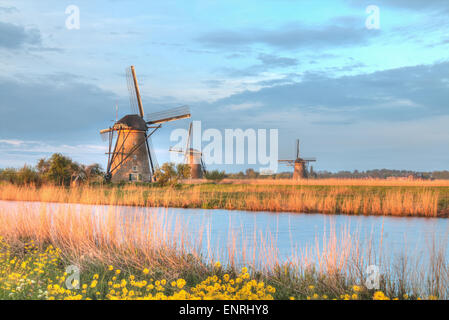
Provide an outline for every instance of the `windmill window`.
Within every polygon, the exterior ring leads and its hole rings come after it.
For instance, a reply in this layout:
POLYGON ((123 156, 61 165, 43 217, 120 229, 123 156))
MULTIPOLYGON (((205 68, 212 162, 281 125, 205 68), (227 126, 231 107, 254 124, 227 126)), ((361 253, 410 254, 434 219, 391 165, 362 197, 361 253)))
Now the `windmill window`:
POLYGON ((134 173, 130 174, 129 175, 129 181, 138 181, 139 179, 139 175, 134 173))
POLYGON ((133 159, 136 160, 137 160, 137 155, 133 155, 133 159))
POLYGON ((136 172, 138 171, 138 167, 137 166, 133 166, 132 169, 135 173, 136 172))

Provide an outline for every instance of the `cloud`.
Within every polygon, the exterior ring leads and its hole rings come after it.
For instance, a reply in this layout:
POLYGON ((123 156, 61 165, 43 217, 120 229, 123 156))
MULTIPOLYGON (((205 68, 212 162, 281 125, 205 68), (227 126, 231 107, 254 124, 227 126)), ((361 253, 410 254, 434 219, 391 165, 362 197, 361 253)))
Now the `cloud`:
POLYGON ((254 28, 238 31, 226 30, 214 31, 204 34, 195 40, 208 47, 229 48, 243 47, 260 44, 279 49, 296 49, 300 48, 315 49, 319 49, 333 47, 343 47, 364 44, 375 35, 379 34, 379 31, 367 30, 363 19, 351 17, 341 17, 331 20, 327 25, 314 27, 306 26, 300 23, 291 23, 277 29, 266 29, 254 28))
MULTIPOLYGON (((207 110, 216 110, 223 113, 218 117, 224 122, 235 116, 222 111, 221 106, 225 105, 238 106, 248 104, 258 101, 263 102, 263 106, 257 109, 257 115, 268 114, 274 126, 294 126, 293 118, 283 118, 287 123, 276 123, 277 118, 272 113, 293 115, 296 113, 314 118, 314 122, 331 122, 337 124, 342 124, 364 120, 379 120, 391 122, 397 122, 421 119, 438 116, 449 115, 448 101, 449 93, 449 62, 442 62, 432 65, 420 65, 357 75, 332 78, 324 74, 303 74, 301 80, 284 84, 280 83, 254 91, 245 91, 217 101, 207 106, 207 110)), ((233 119, 232 123, 237 126, 243 124, 249 120, 253 125, 257 125, 256 118, 253 110, 242 108, 238 119, 233 119)))
POLYGON ((99 154, 103 155, 107 150, 106 145, 81 144, 77 145, 61 144, 51 144, 40 141, 24 140, 0 140, 0 152, 10 152, 32 153, 47 154, 60 153, 76 155, 87 154, 99 154), (6 147, 3 145, 6 144, 6 147))
POLYGON ((397 8, 414 10, 433 9, 441 10, 445 11, 449 11, 449 2, 445 0, 377 0, 375 3, 371 0, 366 0, 362 1, 358 0, 347 0, 351 5, 359 7, 364 7, 375 4, 380 7, 384 6, 389 7, 393 7, 397 8))
POLYGON ((0 136, 5 140, 9 139, 16 140, 46 140, 63 142, 84 141, 89 137, 96 136, 99 140, 98 130, 110 125, 110 120, 114 118, 113 107, 117 103, 118 97, 110 92, 101 89, 93 84, 83 82, 82 78, 66 73, 62 73, 31 78, 25 78, 18 80, 0 77, 0 111, 0 136))
POLYGON ((35 29, 27 29, 22 26, 17 25, 0 21, 0 48, 15 49, 19 48, 25 45, 40 45, 41 41, 41 36, 39 30, 35 29))
POLYGON ((225 108, 232 111, 236 111, 247 110, 257 108, 262 106, 263 104, 258 102, 254 103, 248 102, 250 103, 233 104, 225 106, 225 108))
POLYGON ((236 68, 222 68, 222 71, 227 75, 233 77, 251 77, 259 75, 264 72, 274 69, 285 68, 293 67, 298 65, 298 61, 296 58, 282 57, 277 55, 261 53, 256 59, 261 62, 247 67, 238 69, 236 68))
POLYGON ((4 144, 16 146, 22 145, 25 142, 21 140, 7 139, 0 139, 0 144, 4 144))
POLYGON ((0 13, 3 13, 10 14, 19 12, 20 11, 16 8, 11 6, 7 7, 0 7, 0 13))
POLYGON ((298 60, 294 58, 290 58, 282 57, 270 54, 260 54, 258 58, 263 64, 264 66, 271 67, 285 67, 294 66, 298 64, 298 60))
POLYGON ((25 163, 29 165, 36 165, 38 160, 42 158, 48 158, 54 153, 60 153, 68 156, 74 160, 86 164, 95 163, 99 163, 103 164, 105 157, 105 153, 107 149, 106 145, 84 144, 52 144, 41 141, 27 140, 0 140, 0 168, 13 166, 16 167, 20 167, 25 163))

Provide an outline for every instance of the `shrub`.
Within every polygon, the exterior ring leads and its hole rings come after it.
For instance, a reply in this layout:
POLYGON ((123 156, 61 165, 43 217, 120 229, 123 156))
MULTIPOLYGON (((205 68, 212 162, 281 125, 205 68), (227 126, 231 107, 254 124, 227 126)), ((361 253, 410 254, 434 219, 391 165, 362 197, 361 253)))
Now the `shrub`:
POLYGON ((179 180, 186 179, 190 177, 190 167, 185 164, 179 164, 175 167, 175 163, 164 163, 160 168, 156 170, 155 175, 156 180, 159 185, 163 186, 170 185, 174 185, 178 184, 179 180))
POLYGON ((214 170, 212 171, 207 171, 205 175, 206 179, 210 180, 217 181, 217 182, 223 180, 225 177, 225 172, 223 171, 214 170))

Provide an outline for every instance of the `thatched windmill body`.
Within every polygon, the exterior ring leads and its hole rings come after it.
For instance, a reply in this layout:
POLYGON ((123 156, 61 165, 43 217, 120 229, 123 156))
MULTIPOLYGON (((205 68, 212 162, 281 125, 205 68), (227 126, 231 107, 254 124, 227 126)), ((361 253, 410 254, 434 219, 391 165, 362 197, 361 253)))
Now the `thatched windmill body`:
POLYGON ((202 159, 202 153, 195 149, 190 147, 191 143, 192 127, 192 122, 190 125, 187 140, 185 149, 180 149, 170 148, 169 151, 184 154, 184 163, 188 165, 190 168, 191 175, 191 179, 201 179, 206 172, 206 168, 202 159))
POLYGON ((109 142, 108 154, 108 162, 106 172, 106 179, 113 182, 132 181, 137 181, 148 182, 154 180, 154 173, 157 168, 157 164, 156 155, 152 147, 151 140, 151 136, 160 128, 162 123, 186 118, 190 118, 190 112, 188 107, 182 107, 160 112, 149 114, 145 116, 136 75, 134 66, 131 66, 127 71, 128 88, 130 92, 130 101, 131 107, 137 113, 127 115, 115 122, 112 127, 100 131, 103 137, 107 138, 109 142))
POLYGON ((293 178, 294 179, 296 180, 301 179, 307 179, 308 177, 308 166, 310 162, 315 162, 317 158, 301 158, 300 155, 300 142, 298 138, 296 141, 296 159, 290 160, 279 160, 279 162, 287 165, 290 166, 294 167, 293 178))

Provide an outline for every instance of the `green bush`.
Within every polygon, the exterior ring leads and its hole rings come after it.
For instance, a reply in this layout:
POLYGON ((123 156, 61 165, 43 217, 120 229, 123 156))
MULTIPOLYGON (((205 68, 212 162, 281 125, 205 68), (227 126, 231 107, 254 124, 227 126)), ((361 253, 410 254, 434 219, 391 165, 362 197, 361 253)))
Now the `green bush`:
POLYGON ((156 180, 158 185, 165 186, 169 185, 173 186, 178 184, 180 180, 189 178, 191 174, 190 167, 185 164, 179 164, 175 167, 175 163, 164 163, 160 168, 156 170, 155 175, 156 180))
POLYGON ((206 179, 216 181, 220 181, 224 179, 226 175, 224 171, 212 170, 214 171, 207 171, 205 174, 206 179))

